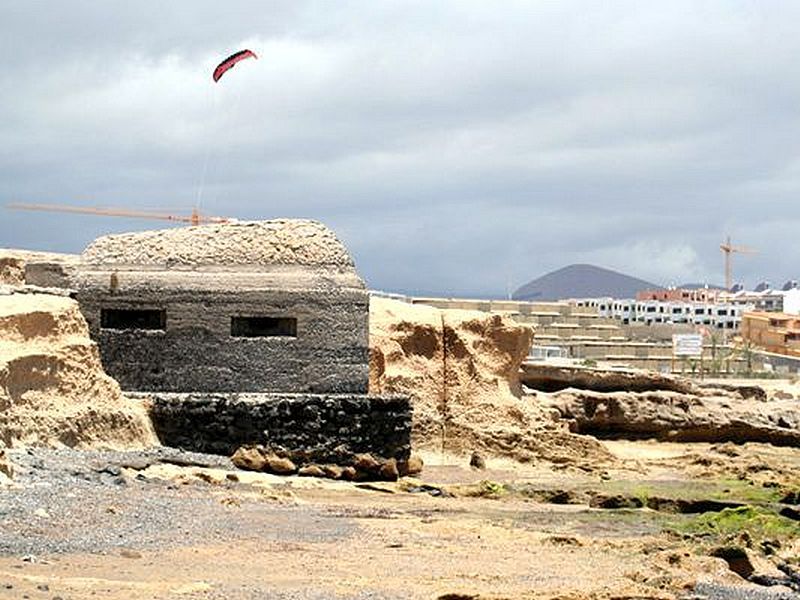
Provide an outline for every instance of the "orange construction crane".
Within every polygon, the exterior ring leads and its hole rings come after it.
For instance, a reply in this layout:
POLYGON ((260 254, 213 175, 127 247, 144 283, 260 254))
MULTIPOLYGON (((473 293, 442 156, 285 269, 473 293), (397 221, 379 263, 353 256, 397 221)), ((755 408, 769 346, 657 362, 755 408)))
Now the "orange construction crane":
POLYGON ((720 245, 720 249, 722 250, 724 257, 725 279, 725 286, 727 290, 731 290, 733 284, 732 279, 732 254, 736 253, 745 254, 754 254, 758 251, 747 247, 741 246, 732 246, 730 236, 727 235, 726 242, 720 245))
POLYGON ((193 226, 209 223, 225 223, 234 221, 232 218, 203 215, 194 207, 190 215, 175 215, 154 211, 142 211, 120 208, 79 207, 75 206, 43 204, 12 203, 6 205, 9 209, 86 214, 164 220, 189 224, 193 226))

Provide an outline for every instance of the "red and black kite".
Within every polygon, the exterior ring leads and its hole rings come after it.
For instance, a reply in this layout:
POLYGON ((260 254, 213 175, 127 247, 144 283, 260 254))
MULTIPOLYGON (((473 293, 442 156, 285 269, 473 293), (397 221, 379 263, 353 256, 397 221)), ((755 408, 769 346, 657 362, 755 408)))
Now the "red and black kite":
POLYGON ((248 58, 258 58, 256 54, 250 50, 246 49, 235 53, 225 59, 214 69, 213 76, 213 81, 218 82, 225 72, 234 67, 239 62, 248 58))

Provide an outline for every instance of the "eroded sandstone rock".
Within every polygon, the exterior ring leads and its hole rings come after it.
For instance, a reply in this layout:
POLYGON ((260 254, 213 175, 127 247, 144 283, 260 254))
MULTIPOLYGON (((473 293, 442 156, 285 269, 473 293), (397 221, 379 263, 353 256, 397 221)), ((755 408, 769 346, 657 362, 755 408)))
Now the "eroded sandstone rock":
POLYGON ((538 399, 557 409, 562 418, 572 423, 574 430, 580 433, 623 438, 652 438, 666 441, 687 442, 765 442, 777 445, 800 446, 800 405, 794 400, 746 400, 734 392, 727 396, 699 396, 667 391, 642 393, 624 392, 604 393, 570 389, 538 399))
POLYGON ((314 464, 302 466, 298 470, 298 475, 302 476, 317 477, 319 478, 326 477, 326 474, 322 467, 314 464))
POLYGON ((157 441, 144 406, 123 397, 118 384, 103 372, 97 346, 89 338, 87 325, 75 301, 67 297, 36 293, 13 293, 0 297, 0 442, 6 446, 41 445, 126 449, 154 445, 157 441))
POLYGON ((524 461, 544 459, 566 464, 597 464, 614 459, 596 440, 571 435, 562 424, 557 424, 544 406, 523 396, 518 370, 529 350, 533 334, 530 326, 516 323, 510 316, 472 311, 435 308, 372 296, 370 300, 370 392, 375 393, 396 393, 409 395, 413 399, 412 446, 416 448, 467 454, 476 448, 488 455, 504 455, 524 461))
POLYGON ((417 455, 412 453, 408 459, 398 461, 398 471, 400 476, 409 476, 419 474, 423 469, 424 464, 422 458, 417 455))

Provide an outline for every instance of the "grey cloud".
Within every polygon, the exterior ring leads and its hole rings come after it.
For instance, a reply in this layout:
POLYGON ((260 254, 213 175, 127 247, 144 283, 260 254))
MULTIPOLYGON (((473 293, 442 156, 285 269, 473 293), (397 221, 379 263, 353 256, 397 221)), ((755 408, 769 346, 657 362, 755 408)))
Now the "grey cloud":
MULTIPOLYGON (((797 268, 800 176, 797 56, 800 52, 800 5, 788 2, 677 2, 673 3, 509 2, 494 6, 481 2, 244 2, 233 5, 196 1, 161 3, 17 3, 0 24, 0 51, 17 57, 0 75, 0 199, 188 209, 199 199, 206 212, 249 218, 298 215, 329 223, 349 245, 372 287, 430 293, 491 295, 570 262, 596 262, 661 284, 690 279, 721 281, 720 243, 725 233, 762 251, 734 263, 744 280, 800 278, 797 268), (216 88, 208 77, 215 60, 246 43, 262 55, 258 64, 240 66, 216 88), (19 52, 34 40, 37 52, 19 52)), ((101 232, 154 226, 146 221, 0 212, 0 244, 76 251, 101 232)))

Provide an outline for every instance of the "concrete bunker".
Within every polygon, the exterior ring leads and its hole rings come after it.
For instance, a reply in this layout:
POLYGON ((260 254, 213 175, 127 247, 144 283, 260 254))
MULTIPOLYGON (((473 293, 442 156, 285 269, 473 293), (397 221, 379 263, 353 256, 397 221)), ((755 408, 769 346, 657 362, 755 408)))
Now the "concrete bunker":
POLYGON ((368 337, 369 295, 346 248, 326 226, 312 220, 280 220, 220 224, 104 236, 89 245, 82 254, 75 278, 76 297, 100 350, 103 366, 128 394, 144 395, 151 401, 154 425, 163 443, 195 450, 227 453, 244 444, 265 444, 306 451, 315 456, 341 455, 342 445, 353 451, 403 459, 410 451, 410 405, 406 397, 368 396, 369 362, 368 337))
POLYGON ((314 221, 281 220, 206 226, 108 236, 96 240, 82 255, 77 296, 93 335, 99 342, 104 366, 125 390, 177 392, 331 392, 366 393, 368 382, 368 294, 345 247, 326 227, 314 221))

